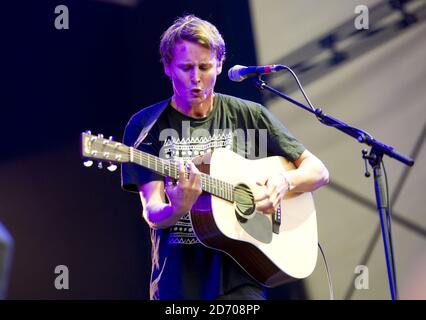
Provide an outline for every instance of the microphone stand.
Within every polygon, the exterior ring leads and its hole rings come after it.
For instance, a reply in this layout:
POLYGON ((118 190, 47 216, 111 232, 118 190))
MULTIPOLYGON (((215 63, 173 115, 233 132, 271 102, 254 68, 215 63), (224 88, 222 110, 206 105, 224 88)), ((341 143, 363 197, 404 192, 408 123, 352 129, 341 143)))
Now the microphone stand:
MULTIPOLYGON (((371 147, 369 154, 367 155, 368 151, 363 150, 363 159, 369 162, 374 172, 374 182, 377 208, 380 216, 382 235, 384 246, 388 275, 389 284, 392 300, 398 299, 398 294, 391 232, 391 223, 389 205, 387 195, 385 191, 382 172, 382 159, 385 154, 409 166, 413 166, 414 160, 398 152, 392 147, 381 142, 375 139, 369 134, 359 129, 352 127, 345 123, 324 113, 320 108, 313 109, 297 101, 268 85, 259 76, 253 79, 256 86, 259 90, 267 90, 315 115, 322 124, 333 127, 341 131, 363 143, 371 147)), ((365 176, 370 176, 367 170, 365 176)))

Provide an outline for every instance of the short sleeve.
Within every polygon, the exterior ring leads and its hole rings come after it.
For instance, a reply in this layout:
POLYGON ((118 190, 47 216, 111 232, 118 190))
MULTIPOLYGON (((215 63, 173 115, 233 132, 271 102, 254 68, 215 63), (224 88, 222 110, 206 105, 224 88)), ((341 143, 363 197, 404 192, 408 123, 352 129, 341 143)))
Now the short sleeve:
POLYGON ((263 128, 269 130, 267 135, 268 139, 268 155, 275 155, 282 156, 286 158, 292 162, 296 161, 305 150, 306 149, 289 131, 271 112, 264 107, 260 105, 259 111, 258 124, 259 128, 263 128))

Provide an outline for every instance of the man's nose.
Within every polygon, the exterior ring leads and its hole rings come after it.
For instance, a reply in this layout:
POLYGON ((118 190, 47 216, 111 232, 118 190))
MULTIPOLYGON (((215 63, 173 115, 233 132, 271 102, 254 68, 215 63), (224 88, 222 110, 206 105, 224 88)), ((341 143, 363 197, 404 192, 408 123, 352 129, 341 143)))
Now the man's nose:
POLYGON ((200 81, 200 69, 199 71, 198 67, 194 67, 191 71, 191 81, 194 83, 199 83, 200 81))

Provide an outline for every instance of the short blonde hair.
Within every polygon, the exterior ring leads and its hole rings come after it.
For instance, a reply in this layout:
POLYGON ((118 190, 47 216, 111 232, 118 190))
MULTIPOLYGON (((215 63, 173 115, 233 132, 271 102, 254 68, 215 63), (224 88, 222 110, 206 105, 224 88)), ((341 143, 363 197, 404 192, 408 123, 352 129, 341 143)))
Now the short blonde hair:
POLYGON ((225 43, 221 35, 215 26, 209 22, 201 19, 193 15, 188 15, 179 18, 161 35, 160 48, 161 61, 165 65, 170 64, 173 58, 173 51, 175 44, 183 40, 197 43, 204 47, 213 51, 216 55, 216 57, 219 62, 223 62, 225 58, 225 43))

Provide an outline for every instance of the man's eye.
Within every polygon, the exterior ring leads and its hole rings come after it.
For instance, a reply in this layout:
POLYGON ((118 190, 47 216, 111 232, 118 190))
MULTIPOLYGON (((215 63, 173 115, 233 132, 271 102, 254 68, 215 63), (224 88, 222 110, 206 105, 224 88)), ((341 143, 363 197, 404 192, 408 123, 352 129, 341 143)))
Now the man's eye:
POLYGON ((199 67, 201 68, 199 69, 204 70, 209 70, 210 69, 210 65, 203 65, 199 67))

